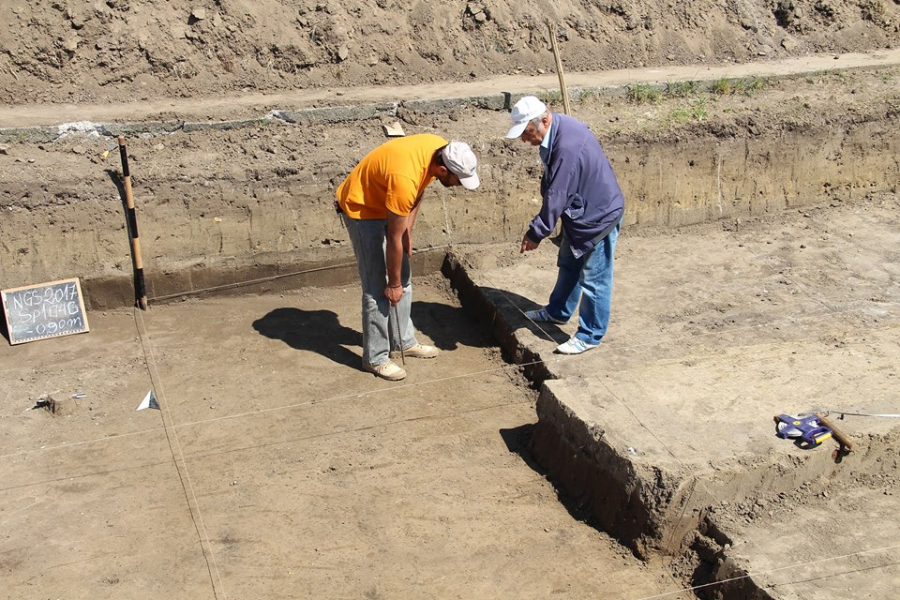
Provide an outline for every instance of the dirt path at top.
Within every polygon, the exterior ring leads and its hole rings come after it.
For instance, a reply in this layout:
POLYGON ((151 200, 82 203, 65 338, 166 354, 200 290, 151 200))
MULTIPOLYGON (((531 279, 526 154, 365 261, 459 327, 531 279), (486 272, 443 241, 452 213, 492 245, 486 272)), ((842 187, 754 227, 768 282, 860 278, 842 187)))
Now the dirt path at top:
MULTIPOLYGON (((469 97, 506 92, 523 93, 559 89, 559 78, 554 74, 538 76, 503 76, 462 83, 443 83, 412 86, 384 86, 299 90, 269 94, 253 93, 198 98, 180 98, 122 103, 86 104, 49 104, 16 106, 0 105, 0 127, 19 127, 52 125, 77 121, 126 122, 163 119, 218 120, 263 116, 266 111, 276 108, 286 109, 316 106, 469 97)), ((768 77, 840 69, 887 67, 900 64, 900 48, 867 53, 827 54, 780 60, 716 66, 700 65, 676 66, 668 68, 636 68, 597 72, 566 73, 567 88, 619 87, 632 84, 759 76, 768 77)))

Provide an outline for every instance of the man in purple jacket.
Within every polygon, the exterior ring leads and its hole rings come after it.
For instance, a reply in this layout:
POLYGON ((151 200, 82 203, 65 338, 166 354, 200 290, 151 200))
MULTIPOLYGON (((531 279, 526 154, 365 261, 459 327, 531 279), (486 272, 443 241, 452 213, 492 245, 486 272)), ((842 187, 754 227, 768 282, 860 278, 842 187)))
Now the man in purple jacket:
POLYGON ((530 223, 521 243, 521 252, 534 250, 553 230, 561 217, 563 237, 557 260, 559 269, 557 281, 546 307, 524 313, 535 322, 566 323, 579 307, 579 327, 574 336, 555 350, 563 354, 580 354, 599 345, 607 329, 610 313, 613 273, 613 256, 624 208, 624 199, 611 166, 597 139, 585 124, 564 114, 551 113, 537 97, 527 96, 515 103, 511 114, 513 123, 506 136, 538 147, 544 170, 540 188, 543 201, 540 212, 530 223))

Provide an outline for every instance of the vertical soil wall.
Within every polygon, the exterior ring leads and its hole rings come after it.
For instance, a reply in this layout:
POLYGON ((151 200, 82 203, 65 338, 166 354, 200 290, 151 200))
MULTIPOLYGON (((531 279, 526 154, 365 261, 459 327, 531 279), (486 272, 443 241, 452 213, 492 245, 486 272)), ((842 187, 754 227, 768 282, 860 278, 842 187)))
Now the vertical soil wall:
MULTIPOLYGON (((250 168, 244 155, 210 155, 208 164, 200 162, 206 149, 250 141, 275 154, 274 140, 300 147, 300 126, 277 124, 261 132, 183 132, 135 142, 134 188, 149 298, 158 299, 205 291, 258 291, 344 283, 354 278, 354 262, 345 231, 332 208, 334 190, 362 151, 320 153, 292 163, 297 167, 250 168), (171 168, 156 163, 156 154, 174 159, 171 168), (178 159, 179 145, 191 151, 190 158, 178 159)), ((700 130, 644 137, 613 138, 604 145, 626 195, 626 226, 680 226, 773 212, 830 198, 838 201, 873 192, 894 190, 900 178, 900 149, 896 114, 875 114, 850 123, 800 127, 771 127, 762 135, 754 126, 710 125, 700 130)), ((0 263, 5 288, 78 275, 90 307, 95 309, 133 303, 131 252, 114 164, 93 167, 101 176, 87 177, 70 152, 51 143, 43 145, 33 176, 11 183, 0 195, 0 208, 3 212, 0 263)), ((515 242, 539 206, 539 166, 527 150, 507 147, 487 133, 472 142, 483 149, 479 152, 483 186, 474 196, 434 184, 428 189, 414 237, 418 274, 436 270, 449 246, 515 242)), ((485 119, 498 119, 495 111, 482 111, 485 119)), ((267 153, 253 152, 265 162, 267 153)))

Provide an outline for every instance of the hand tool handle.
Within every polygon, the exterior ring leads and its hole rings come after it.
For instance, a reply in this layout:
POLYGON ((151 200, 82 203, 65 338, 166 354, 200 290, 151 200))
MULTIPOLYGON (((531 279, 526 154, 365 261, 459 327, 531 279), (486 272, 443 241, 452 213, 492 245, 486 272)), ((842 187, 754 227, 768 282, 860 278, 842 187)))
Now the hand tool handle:
POLYGON ((827 416, 822 413, 816 413, 816 417, 822 425, 829 428, 833 432, 833 436, 844 449, 846 452, 850 452, 853 447, 853 442, 850 437, 835 425, 833 420, 828 419, 827 416))
POLYGON ((403 345, 403 341, 401 337, 401 331, 399 321, 399 311, 396 305, 394 305, 390 308, 392 308, 393 316, 393 320, 396 325, 398 343, 400 348, 401 358, 403 366, 405 366, 405 353, 402 346, 403 345))

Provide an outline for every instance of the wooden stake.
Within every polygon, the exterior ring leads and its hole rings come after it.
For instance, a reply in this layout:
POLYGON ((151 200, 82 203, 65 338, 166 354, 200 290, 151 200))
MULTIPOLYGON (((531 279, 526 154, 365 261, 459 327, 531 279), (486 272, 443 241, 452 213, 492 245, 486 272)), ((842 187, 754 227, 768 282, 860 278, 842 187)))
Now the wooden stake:
POLYGON ((136 213, 133 198, 133 193, 125 141, 124 136, 118 136, 118 142, 123 172, 123 182, 125 190, 128 223, 131 236, 131 243, 135 272, 135 290, 137 302, 142 310, 148 309, 140 243, 136 218, 136 213))
POLYGON ((555 60, 558 75, 563 103, 563 110, 566 115, 570 115, 570 107, 568 93, 562 64, 557 45, 557 39, 556 28, 554 24, 548 23, 551 45, 555 60))

